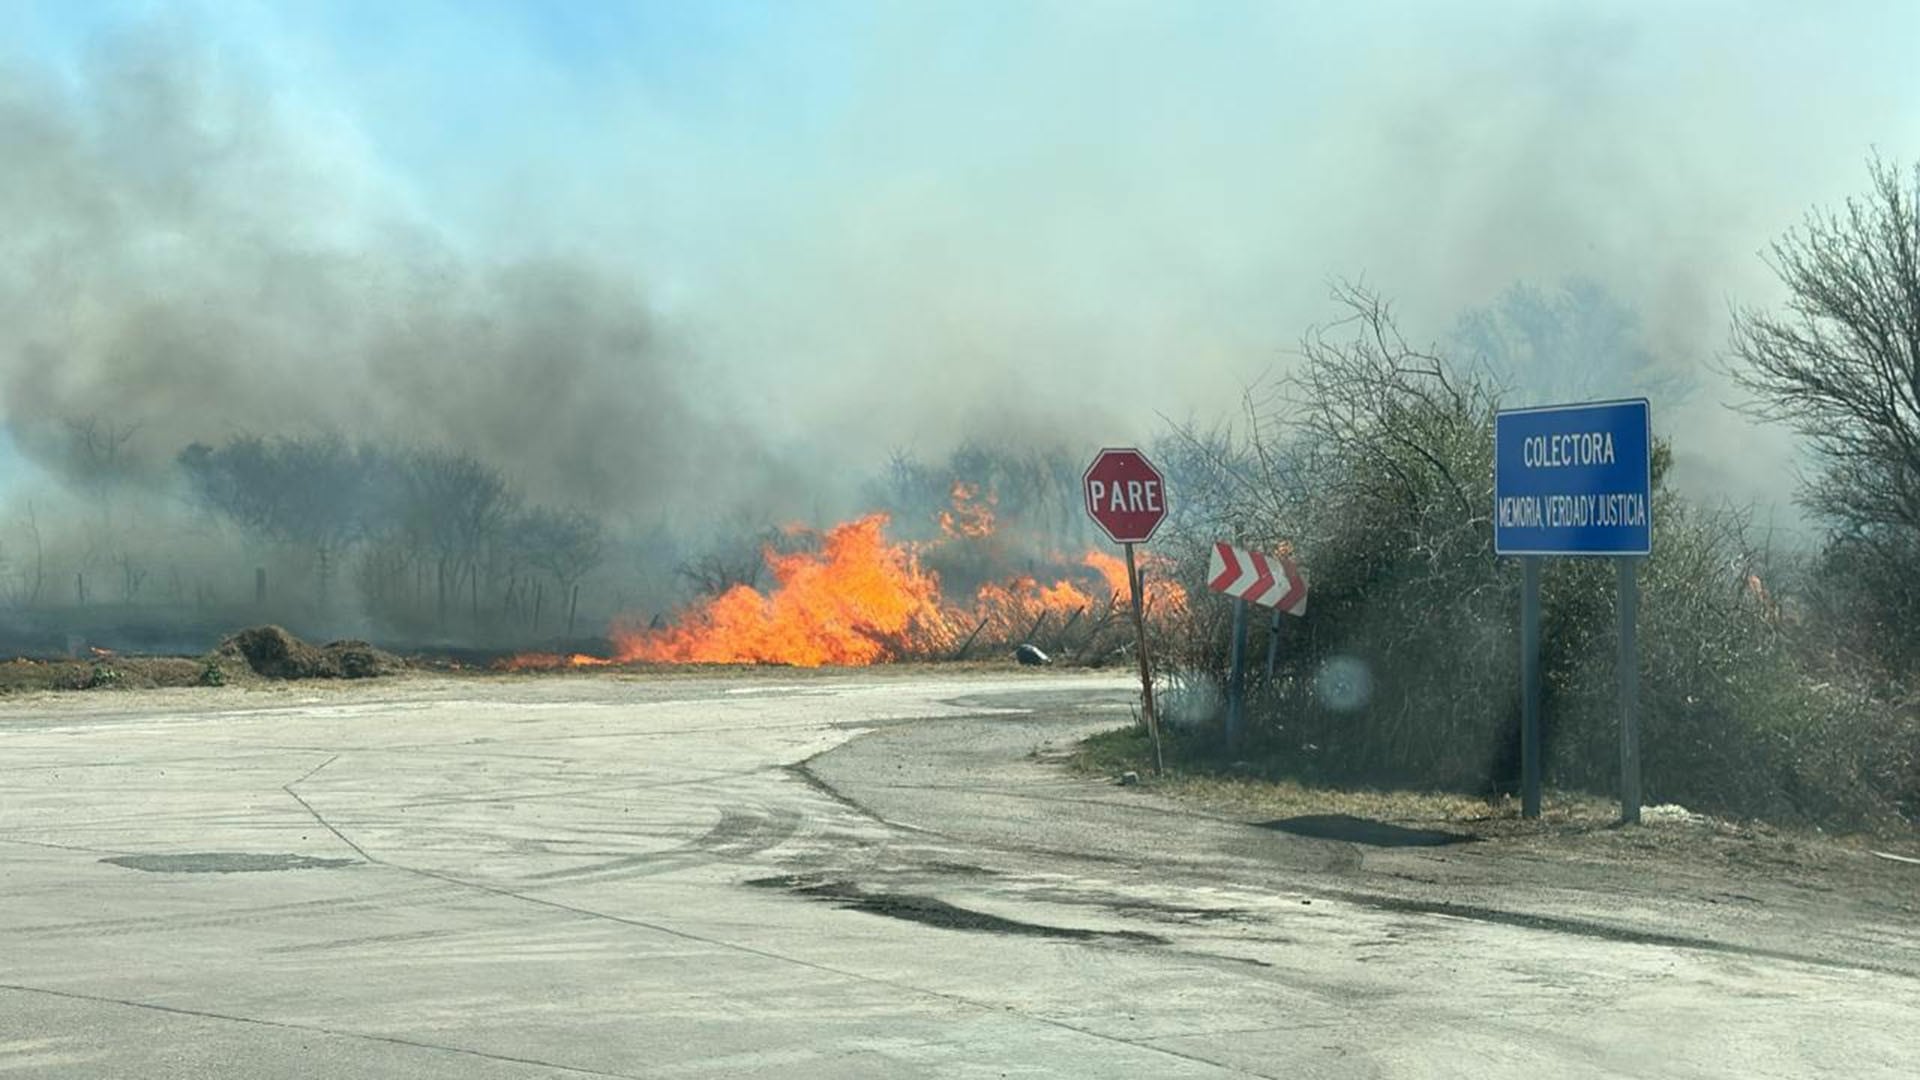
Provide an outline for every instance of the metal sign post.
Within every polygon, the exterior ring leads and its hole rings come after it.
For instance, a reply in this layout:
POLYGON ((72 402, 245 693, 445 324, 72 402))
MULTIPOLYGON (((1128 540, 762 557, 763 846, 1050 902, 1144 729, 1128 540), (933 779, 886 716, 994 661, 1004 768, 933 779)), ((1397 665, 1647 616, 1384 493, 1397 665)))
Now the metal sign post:
POLYGON ((1083 500, 1090 518, 1115 542, 1124 547, 1142 691, 1142 716, 1154 749, 1156 773, 1164 771, 1160 734, 1154 707, 1149 649, 1144 620, 1144 581, 1135 556, 1135 545, 1149 540, 1168 514, 1164 476, 1136 448, 1110 448, 1101 450, 1083 475, 1083 500))
POLYGON ((1632 400, 1499 411, 1495 418, 1494 537, 1496 554, 1522 557, 1521 706, 1522 814, 1530 818, 1540 816, 1542 773, 1540 639, 1540 556, 1612 556, 1618 565, 1618 666, 1620 722, 1620 793, 1623 823, 1639 821, 1641 798, 1638 728, 1637 605, 1636 559, 1650 554, 1652 533, 1651 440, 1648 401, 1632 400))
POLYGON ((1229 750, 1238 747, 1244 728, 1245 694, 1245 658, 1249 602, 1275 609, 1266 655, 1267 678, 1273 678, 1281 613, 1304 617, 1307 600, 1307 584, 1290 557, 1269 555, 1217 541, 1209 558, 1208 587, 1234 600, 1230 647, 1225 742, 1229 750))
POLYGON ((1154 707, 1151 673, 1144 619, 1143 576, 1137 567, 1133 543, 1125 543, 1124 548, 1130 589, 1132 618, 1136 639, 1136 647, 1142 690, 1142 713, 1154 754, 1156 775, 1164 772, 1164 762, 1160 734, 1154 707))
POLYGON ((1618 572, 1618 663, 1620 723, 1620 751, 1622 822, 1630 824, 1639 823, 1642 804, 1638 720, 1639 677, 1636 632, 1638 593, 1636 558, 1627 557, 1616 560, 1618 572))
POLYGON ((1541 763, 1540 589, 1541 561, 1538 556, 1522 556, 1521 631, 1521 668, 1522 690, 1521 723, 1522 785, 1522 815, 1527 818, 1539 818, 1541 811, 1542 768, 1541 763))
POLYGON ((1234 599, 1233 604, 1225 738, 1228 749, 1239 747, 1243 727, 1245 662, 1247 627, 1246 600, 1234 599))

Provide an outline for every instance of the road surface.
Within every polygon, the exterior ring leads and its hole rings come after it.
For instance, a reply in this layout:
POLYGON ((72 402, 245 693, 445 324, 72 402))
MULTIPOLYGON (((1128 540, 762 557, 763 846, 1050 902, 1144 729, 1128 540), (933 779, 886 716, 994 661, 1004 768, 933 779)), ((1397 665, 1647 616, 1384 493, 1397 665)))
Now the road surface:
POLYGON ((1135 790, 1065 774, 1045 753, 1125 716, 1125 681, 1114 676, 878 674, 830 677, 409 679, 377 684, 49 696, 0 704, 0 1077, 782 1077, 1072 1077, 1909 1076, 1920 1068, 1920 932, 1908 921, 1716 901, 1709 888, 1554 879, 1543 885, 1528 861, 1302 837, 1192 813, 1135 790))

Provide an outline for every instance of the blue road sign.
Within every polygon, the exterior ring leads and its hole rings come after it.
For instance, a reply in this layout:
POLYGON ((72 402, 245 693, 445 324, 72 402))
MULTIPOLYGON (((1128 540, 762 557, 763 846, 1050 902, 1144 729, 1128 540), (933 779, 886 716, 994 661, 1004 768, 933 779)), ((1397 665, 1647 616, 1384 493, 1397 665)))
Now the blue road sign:
POLYGON ((1651 450, 1648 402, 1644 399, 1499 411, 1495 421, 1495 553, 1502 555, 1647 555, 1651 546, 1651 450))

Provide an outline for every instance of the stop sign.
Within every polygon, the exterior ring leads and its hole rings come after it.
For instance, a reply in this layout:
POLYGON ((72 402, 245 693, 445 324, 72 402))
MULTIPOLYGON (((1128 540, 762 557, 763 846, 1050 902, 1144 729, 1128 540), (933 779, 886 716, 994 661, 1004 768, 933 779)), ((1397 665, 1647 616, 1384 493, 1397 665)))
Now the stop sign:
POLYGON ((1100 452, 1083 476, 1083 493, 1088 514, 1116 544, 1142 543, 1148 541, 1166 516, 1167 502, 1163 475, 1135 448, 1107 448, 1100 452))

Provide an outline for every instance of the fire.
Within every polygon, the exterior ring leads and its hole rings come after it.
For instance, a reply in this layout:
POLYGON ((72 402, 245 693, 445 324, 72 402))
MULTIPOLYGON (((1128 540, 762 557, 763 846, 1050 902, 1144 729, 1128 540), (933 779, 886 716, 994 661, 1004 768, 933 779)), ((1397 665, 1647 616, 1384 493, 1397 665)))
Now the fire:
MULTIPOLYGON (((992 496, 982 500, 972 485, 955 485, 952 510, 938 516, 947 538, 924 545, 887 539, 888 516, 876 513, 818 532, 794 526, 786 535, 804 542, 800 551, 762 550, 774 584, 765 592, 742 584, 698 603, 662 629, 615 625, 612 659, 580 654, 523 654, 496 665, 514 671, 631 663, 751 663, 801 666, 866 665, 908 657, 943 657, 1031 639, 1084 655, 1096 655, 1128 637, 1124 613, 1130 596, 1125 562, 1097 549, 1074 560, 1055 557, 1051 584, 1033 573, 987 582, 966 599, 944 597, 939 576, 921 566, 921 553, 947 543, 993 535, 992 496)), ((1164 559, 1145 555, 1147 618, 1164 618, 1184 610, 1187 600, 1164 559)))
POLYGON ((1130 594, 1130 587, 1125 560, 1096 549, 1088 551, 1083 559, 1083 564, 1099 573, 1105 580, 1110 593, 1117 596, 1126 596, 1130 594))
POLYGON ((553 653, 523 653, 496 662, 492 665, 496 670, 513 671, 546 670, 566 667, 608 666, 614 664, 613 660, 580 653, 565 655, 553 653))
POLYGON ((979 498, 979 485, 955 481, 950 492, 951 508, 939 511, 936 516, 943 534, 951 538, 979 539, 991 536, 997 528, 994 507, 998 498, 989 491, 984 500, 979 498))
POLYGON ((691 610, 678 624, 663 630, 615 631, 616 660, 680 663, 765 663, 817 666, 828 664, 864 665, 898 657, 909 640, 939 639, 945 632, 937 577, 922 571, 912 550, 886 541, 887 515, 873 514, 832 528, 821 537, 821 551, 781 554, 770 549, 764 554, 776 582, 770 595, 741 584, 691 610))
POLYGON ((1033 634, 1046 618, 1057 616, 1071 620, 1093 608, 1094 602, 1070 581, 1063 580, 1050 586, 1042 585, 1032 576, 1022 576, 1004 584, 991 583, 981 586, 976 595, 974 617, 981 632, 995 639, 1022 639, 1033 634))
MULTIPOLYGON (((1186 591, 1170 577, 1171 566, 1164 558, 1151 553, 1146 553, 1141 569, 1145 587, 1144 598, 1146 614, 1150 617, 1163 617, 1185 610, 1187 601, 1186 591)), ((1125 560, 1096 549, 1085 553, 1083 564, 1099 573, 1105 580, 1111 595, 1125 599, 1131 597, 1125 560)))

